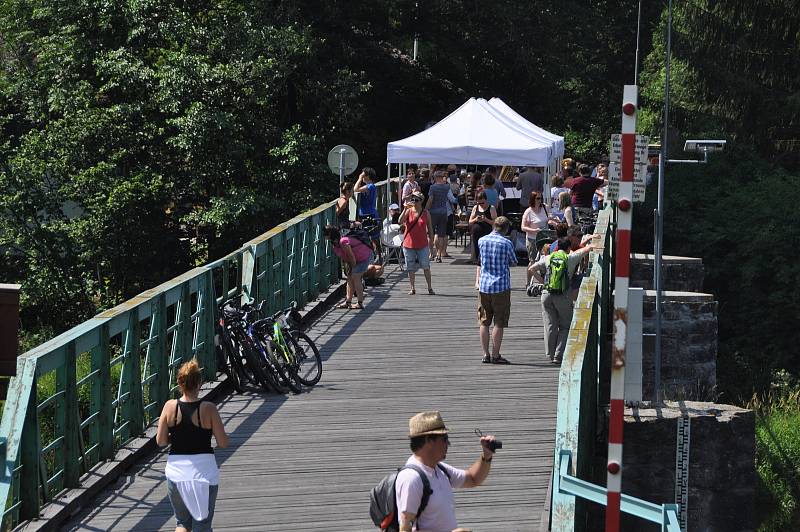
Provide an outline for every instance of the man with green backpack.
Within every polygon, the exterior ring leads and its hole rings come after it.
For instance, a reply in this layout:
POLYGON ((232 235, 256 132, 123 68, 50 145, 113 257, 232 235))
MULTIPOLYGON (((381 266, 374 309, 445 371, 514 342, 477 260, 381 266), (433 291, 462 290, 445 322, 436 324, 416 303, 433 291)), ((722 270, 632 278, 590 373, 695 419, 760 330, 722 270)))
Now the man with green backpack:
POLYGON ((570 252, 571 244, 569 237, 559 238, 557 251, 544 256, 530 267, 533 277, 544 286, 541 297, 543 313, 545 350, 552 363, 560 364, 563 358, 573 312, 573 302, 570 296, 570 281, 585 254, 592 250, 594 246, 589 246, 570 252))

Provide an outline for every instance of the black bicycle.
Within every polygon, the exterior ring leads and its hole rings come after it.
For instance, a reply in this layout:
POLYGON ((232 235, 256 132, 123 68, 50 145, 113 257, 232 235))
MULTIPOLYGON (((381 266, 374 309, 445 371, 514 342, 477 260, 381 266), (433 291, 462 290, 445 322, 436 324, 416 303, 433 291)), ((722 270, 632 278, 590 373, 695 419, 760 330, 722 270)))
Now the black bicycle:
POLYGON ((248 333, 249 324, 252 320, 252 314, 261 310, 252 308, 248 305, 237 307, 235 301, 227 301, 220 309, 221 346, 227 354, 227 359, 233 361, 229 369, 232 374, 235 367, 238 376, 240 392, 242 382, 248 382, 261 387, 266 391, 274 391, 278 393, 284 393, 288 390, 275 376, 274 372, 262 355, 257 343, 248 333))

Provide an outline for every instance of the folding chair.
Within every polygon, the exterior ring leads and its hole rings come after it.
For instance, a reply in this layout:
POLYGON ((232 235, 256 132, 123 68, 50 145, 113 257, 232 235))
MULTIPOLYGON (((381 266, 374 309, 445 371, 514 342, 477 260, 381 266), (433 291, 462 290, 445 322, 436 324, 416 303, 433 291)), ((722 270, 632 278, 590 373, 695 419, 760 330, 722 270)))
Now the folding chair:
POLYGON ((402 244, 402 235, 399 231, 399 226, 396 224, 390 224, 385 219, 381 233, 381 242, 384 253, 384 264, 389 263, 392 259, 396 260, 402 271, 404 267, 404 258, 402 244))

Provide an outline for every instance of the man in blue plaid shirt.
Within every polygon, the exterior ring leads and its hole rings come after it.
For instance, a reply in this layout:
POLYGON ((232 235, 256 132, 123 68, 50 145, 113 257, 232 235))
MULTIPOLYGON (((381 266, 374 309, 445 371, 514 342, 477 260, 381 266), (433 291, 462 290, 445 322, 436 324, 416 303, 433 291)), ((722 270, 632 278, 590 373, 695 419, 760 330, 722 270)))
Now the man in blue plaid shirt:
POLYGON ((500 216, 495 219, 493 232, 479 239, 478 244, 481 262, 481 268, 479 282, 479 299, 478 316, 480 328, 480 337, 483 349, 483 363, 508 364, 511 363, 499 354, 504 330, 508 325, 511 302, 511 284, 510 265, 518 263, 512 242, 504 236, 508 233, 510 225, 508 218, 500 216), (489 346, 490 326, 494 320, 491 356, 489 346))

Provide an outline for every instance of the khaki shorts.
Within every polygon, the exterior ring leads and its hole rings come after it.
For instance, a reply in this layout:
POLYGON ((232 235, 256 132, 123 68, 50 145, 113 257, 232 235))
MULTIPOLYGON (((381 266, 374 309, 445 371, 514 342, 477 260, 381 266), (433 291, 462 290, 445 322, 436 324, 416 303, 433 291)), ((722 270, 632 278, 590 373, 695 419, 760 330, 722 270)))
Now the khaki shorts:
POLYGON ((511 291, 507 290, 499 293, 479 293, 478 321, 480 325, 490 326, 494 320, 494 326, 507 329, 510 315, 511 301, 511 291))

